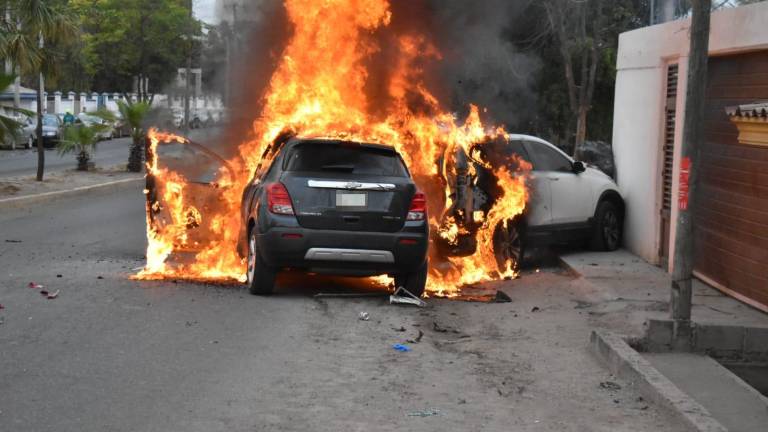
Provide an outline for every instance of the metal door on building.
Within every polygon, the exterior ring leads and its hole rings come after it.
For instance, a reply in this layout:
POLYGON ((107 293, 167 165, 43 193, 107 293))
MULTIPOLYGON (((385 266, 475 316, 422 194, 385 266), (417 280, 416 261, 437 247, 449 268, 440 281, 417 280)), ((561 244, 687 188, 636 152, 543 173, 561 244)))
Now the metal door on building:
MULTIPOLYGON (((699 185, 695 201, 695 272, 696 276, 731 295, 768 312, 768 140, 763 144, 745 138, 746 134, 740 136, 739 123, 726 112, 733 107, 768 100, 768 51, 757 51, 744 54, 714 57, 710 58, 704 126, 705 138, 700 148, 700 166, 699 185)), ((762 130, 768 135, 768 120, 764 113, 747 121, 750 134, 760 134, 761 123, 765 126, 762 130)))

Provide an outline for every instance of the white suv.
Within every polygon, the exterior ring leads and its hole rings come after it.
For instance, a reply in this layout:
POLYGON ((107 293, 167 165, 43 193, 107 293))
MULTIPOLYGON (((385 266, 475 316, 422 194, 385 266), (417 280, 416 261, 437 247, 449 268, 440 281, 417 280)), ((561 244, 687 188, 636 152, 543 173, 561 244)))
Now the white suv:
MULTIPOLYGON (((507 140, 499 139, 479 146, 484 158, 494 167, 507 164, 512 172, 517 169, 517 162, 510 156, 517 155, 533 166, 530 180, 531 196, 525 212, 504 227, 496 227, 494 234, 494 248, 498 259, 503 263, 508 257, 519 263, 526 247, 556 244, 584 244, 598 250, 611 251, 618 249, 621 244, 625 205, 616 184, 610 177, 599 170, 573 159, 555 146, 539 138, 526 135, 510 134, 507 140)), ((453 205, 444 214, 462 222, 461 216, 491 206, 494 199, 493 170, 487 170, 475 163, 475 170, 466 169, 473 161, 465 155, 454 155, 455 168, 445 172, 456 172, 456 179, 446 179, 453 189, 452 199, 453 205)), ((451 244, 437 245, 450 254, 459 255, 474 253, 473 222, 465 219, 463 224, 468 234, 465 238, 451 244)))

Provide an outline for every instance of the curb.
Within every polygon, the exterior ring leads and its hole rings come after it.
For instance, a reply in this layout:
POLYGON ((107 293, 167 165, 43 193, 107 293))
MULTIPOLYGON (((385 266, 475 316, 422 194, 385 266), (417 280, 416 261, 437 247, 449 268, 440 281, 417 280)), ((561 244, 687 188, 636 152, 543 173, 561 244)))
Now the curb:
POLYGON ((625 342, 623 338, 618 335, 605 331, 593 331, 590 338, 590 347, 593 353, 606 364, 612 373, 632 383, 646 397, 675 418, 683 430, 694 432, 727 432, 726 428, 716 421, 706 409, 693 399, 682 391, 625 342))
POLYGON ((1 210, 22 208, 29 205, 54 201, 66 197, 80 195, 86 195, 89 193, 107 191, 118 188, 124 185, 130 184, 135 182, 144 181, 144 177, 134 178, 118 180, 89 186, 83 186, 72 189, 48 192, 38 194, 2 199, 0 199, 0 208, 1 210))

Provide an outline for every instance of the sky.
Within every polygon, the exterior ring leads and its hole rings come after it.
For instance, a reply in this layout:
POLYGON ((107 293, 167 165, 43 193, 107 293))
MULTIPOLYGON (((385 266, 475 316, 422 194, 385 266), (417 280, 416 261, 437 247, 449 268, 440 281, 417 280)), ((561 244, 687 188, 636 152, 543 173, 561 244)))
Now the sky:
POLYGON ((216 0, 194 0, 194 12, 197 17, 203 21, 209 23, 215 23, 215 6, 216 0))

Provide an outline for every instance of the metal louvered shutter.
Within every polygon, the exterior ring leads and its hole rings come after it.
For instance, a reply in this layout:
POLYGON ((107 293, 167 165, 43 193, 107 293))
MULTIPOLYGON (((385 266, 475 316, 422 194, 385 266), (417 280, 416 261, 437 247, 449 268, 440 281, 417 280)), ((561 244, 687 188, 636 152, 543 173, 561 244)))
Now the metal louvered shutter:
POLYGON ((664 137, 662 146, 661 195, 661 232, 659 256, 662 267, 667 268, 668 264, 670 237, 670 226, 672 202, 672 184, 674 152, 678 74, 678 64, 669 64, 667 70, 667 75, 665 112, 664 123, 664 137))

